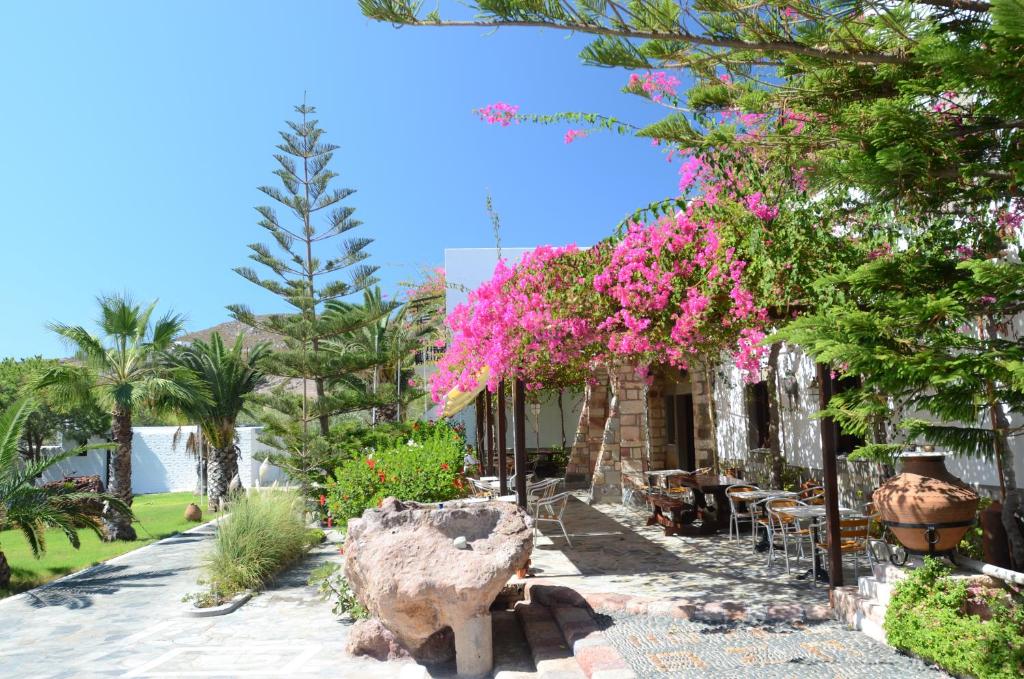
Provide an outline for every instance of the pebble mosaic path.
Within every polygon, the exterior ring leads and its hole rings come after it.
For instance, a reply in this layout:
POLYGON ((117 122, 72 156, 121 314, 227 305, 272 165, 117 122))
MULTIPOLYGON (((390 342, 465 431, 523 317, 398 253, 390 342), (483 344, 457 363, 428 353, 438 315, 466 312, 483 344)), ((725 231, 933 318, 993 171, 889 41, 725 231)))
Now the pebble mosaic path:
POLYGON ((682 679, 714 677, 718 679, 748 678, 771 679, 864 678, 943 679, 946 675, 920 661, 900 654, 858 632, 848 630, 836 622, 765 626, 734 624, 713 625, 664 617, 631 616, 612 619, 604 634, 625 659, 638 677, 654 679, 682 679))

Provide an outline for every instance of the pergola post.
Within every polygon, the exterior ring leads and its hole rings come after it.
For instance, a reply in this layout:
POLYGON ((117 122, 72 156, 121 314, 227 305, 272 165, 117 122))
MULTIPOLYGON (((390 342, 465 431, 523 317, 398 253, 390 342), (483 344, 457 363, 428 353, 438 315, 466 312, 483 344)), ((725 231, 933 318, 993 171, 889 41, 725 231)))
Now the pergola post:
POLYGON ((525 510, 527 505, 526 488, 526 444, 525 440, 526 434, 525 409, 525 386, 521 378, 514 381, 513 394, 514 442, 515 488, 518 505, 525 510))
POLYGON ((507 440, 507 424, 505 394, 505 381, 500 381, 497 394, 497 408, 498 412, 497 423, 498 476, 499 478, 499 495, 508 495, 507 460, 506 444, 507 440))
POLYGON ((487 453, 486 466, 489 475, 494 475, 495 452, 494 449, 494 424, 493 401, 492 396, 489 390, 485 388, 483 393, 484 397, 486 455, 487 453))
POLYGON ((482 393, 476 396, 474 404, 475 416, 476 450, 476 456, 482 468, 486 460, 484 424, 484 398, 482 393))
MULTIPOLYGON (((831 589, 841 587, 843 583, 842 558, 838 493, 838 482, 836 452, 836 428, 834 420, 829 417, 822 417, 820 421, 823 479, 825 494, 826 518, 826 529, 828 537, 828 555, 829 563, 828 570, 831 589)), ((817 366, 817 377, 819 384, 819 410, 825 410, 832 396, 832 384, 829 368, 820 362, 817 366)))

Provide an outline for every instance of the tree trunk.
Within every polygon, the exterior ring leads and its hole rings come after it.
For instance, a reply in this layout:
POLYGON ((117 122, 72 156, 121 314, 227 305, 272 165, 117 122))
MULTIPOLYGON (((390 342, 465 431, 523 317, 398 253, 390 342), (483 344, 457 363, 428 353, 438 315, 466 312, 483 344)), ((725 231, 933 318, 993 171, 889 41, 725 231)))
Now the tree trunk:
POLYGON ((0 550, 0 588, 7 588, 9 585, 12 573, 4 553, 0 550))
POLYGON ((557 402, 560 416, 561 438, 561 450, 565 452, 567 445, 565 423, 564 413, 563 394, 564 390, 560 388, 557 394, 557 402))
POLYGON ((237 455, 235 446, 225 449, 212 449, 209 456, 207 473, 208 481, 208 507, 210 511, 218 511, 222 497, 226 503, 228 499, 228 489, 230 481, 237 473, 237 455))
MULTIPOLYGON (((112 425, 113 438, 116 445, 112 458, 110 481, 108 492, 123 501, 130 506, 133 498, 132 491, 132 412, 124 408, 117 408, 113 414, 112 425)), ((136 533, 132 526, 131 517, 108 507, 104 511, 103 517, 106 541, 123 540, 131 541, 136 539, 136 533)))
POLYGON ((766 373, 769 417, 768 440, 770 465, 769 466, 769 484, 771 488, 783 488, 784 462, 780 442, 780 413, 778 367, 781 348, 781 342, 774 342, 770 348, 766 373))

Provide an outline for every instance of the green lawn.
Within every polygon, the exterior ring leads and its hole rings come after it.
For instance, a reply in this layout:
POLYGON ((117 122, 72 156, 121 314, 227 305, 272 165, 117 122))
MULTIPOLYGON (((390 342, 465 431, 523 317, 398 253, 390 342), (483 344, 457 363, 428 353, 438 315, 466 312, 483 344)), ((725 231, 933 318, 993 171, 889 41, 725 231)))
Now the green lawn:
MULTIPOLYGON (((184 511, 189 502, 195 502, 202 507, 206 506, 192 492, 179 492, 135 496, 132 507, 137 519, 134 523, 139 538, 133 542, 103 543, 90 531, 80 531, 81 547, 77 550, 72 547, 63 533, 56 529, 49 529, 46 534, 47 553, 40 559, 33 558, 27 542, 19 530, 0 531, 0 547, 6 556, 12 570, 10 589, 0 588, 0 598, 32 588, 56 578, 139 548, 197 525, 184 519, 184 511)), ((204 519, 213 518, 204 510, 204 519)))

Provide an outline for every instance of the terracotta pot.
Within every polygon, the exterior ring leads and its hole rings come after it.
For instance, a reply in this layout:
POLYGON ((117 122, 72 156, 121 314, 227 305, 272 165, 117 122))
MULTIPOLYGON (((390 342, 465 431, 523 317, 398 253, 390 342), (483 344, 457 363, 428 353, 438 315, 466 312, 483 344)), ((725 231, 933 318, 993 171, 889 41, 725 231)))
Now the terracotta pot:
POLYGON ((940 453, 905 453, 902 472, 884 483, 873 494, 873 500, 884 522, 908 551, 922 553, 950 551, 955 548, 974 521, 980 497, 963 482, 948 472, 944 463, 945 455, 940 453))
POLYGON ((985 562, 1002 568, 1012 569, 1007 534, 1002 521, 1002 506, 1000 502, 996 501, 980 513, 979 519, 982 527, 982 535, 983 557, 985 562))
POLYGON ((187 521, 198 522, 202 520, 202 512, 199 506, 194 503, 190 503, 185 510, 184 517, 187 521))

